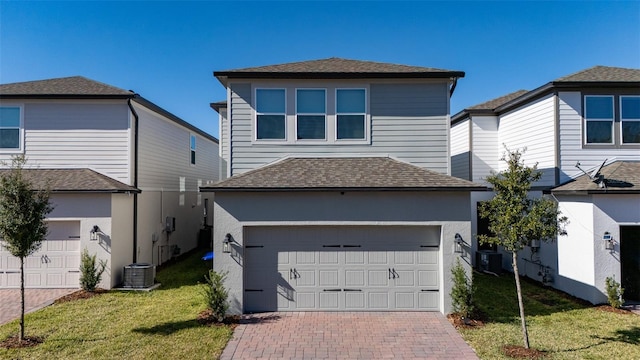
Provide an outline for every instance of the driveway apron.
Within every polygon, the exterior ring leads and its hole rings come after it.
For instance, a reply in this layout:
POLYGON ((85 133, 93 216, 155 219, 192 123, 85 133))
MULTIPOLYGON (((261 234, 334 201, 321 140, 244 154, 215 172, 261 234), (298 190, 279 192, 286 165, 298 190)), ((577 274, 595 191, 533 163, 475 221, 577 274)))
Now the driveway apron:
MULTIPOLYGON (((74 292, 79 289, 25 289, 25 313, 35 311, 51 304, 57 299, 61 297, 74 292)), ((0 325, 20 317, 20 289, 0 289, 0 325)))
POLYGON ((233 338, 228 344, 221 357, 222 360, 238 359, 479 359, 474 351, 442 314, 433 312, 276 312, 248 315, 243 315, 239 326, 235 329, 233 338))

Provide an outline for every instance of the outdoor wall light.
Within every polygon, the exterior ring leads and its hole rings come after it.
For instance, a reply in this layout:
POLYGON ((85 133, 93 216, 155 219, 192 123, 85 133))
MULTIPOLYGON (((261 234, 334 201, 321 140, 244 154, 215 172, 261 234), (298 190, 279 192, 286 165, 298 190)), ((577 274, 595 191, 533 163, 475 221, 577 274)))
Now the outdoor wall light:
POLYGON ((98 239, 98 233, 100 232, 100 228, 96 225, 94 225, 90 231, 90 240, 93 241, 97 241, 98 239))
POLYGON ((464 242, 460 234, 458 233, 455 234, 454 251, 456 253, 462 253, 463 251, 463 244, 464 242))
POLYGON ((230 253, 230 243, 232 242, 230 234, 226 234, 223 240, 223 253, 230 253))
POLYGON ((610 233, 611 232, 606 231, 603 236, 603 238, 602 238, 605 244, 605 249, 608 250, 613 250, 614 248, 614 241, 610 233))

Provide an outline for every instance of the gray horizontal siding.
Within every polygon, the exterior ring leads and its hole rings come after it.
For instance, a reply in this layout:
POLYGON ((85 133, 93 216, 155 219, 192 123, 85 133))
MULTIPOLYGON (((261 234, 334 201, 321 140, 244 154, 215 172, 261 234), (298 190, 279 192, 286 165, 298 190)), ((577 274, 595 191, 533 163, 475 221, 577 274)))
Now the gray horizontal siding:
MULTIPOLYGON (((231 107, 230 111, 231 125, 231 171, 233 176, 288 156, 342 156, 355 155, 392 156, 419 166, 445 174, 449 172, 448 159, 448 103, 446 83, 413 84, 364 84, 369 87, 368 96, 371 125, 370 144, 335 144, 331 143, 309 144, 292 143, 288 144, 257 144, 252 141, 253 131, 253 111, 251 107, 252 86, 248 83, 231 85, 231 107)), ((292 83, 286 85, 288 93, 292 93, 296 87, 306 87, 303 85, 292 83)), ((332 83, 327 83, 327 91, 335 91, 332 83)), ((328 105, 328 114, 334 111, 328 105)), ((295 117, 289 115, 289 122, 295 117)), ((292 104, 288 103, 288 108, 292 109, 292 104)))

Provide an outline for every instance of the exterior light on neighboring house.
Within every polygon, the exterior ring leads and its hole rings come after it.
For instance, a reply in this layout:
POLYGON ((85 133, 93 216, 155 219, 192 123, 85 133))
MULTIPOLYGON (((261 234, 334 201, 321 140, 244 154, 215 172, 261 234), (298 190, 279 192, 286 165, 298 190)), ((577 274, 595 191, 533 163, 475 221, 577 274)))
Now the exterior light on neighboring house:
POLYGON ((97 241, 98 239, 98 233, 100 232, 100 228, 96 225, 94 225, 90 231, 90 240, 93 241, 97 241))
POLYGON ((463 244, 464 242, 460 234, 458 233, 455 234, 454 251, 456 253, 462 253, 463 251, 463 244))
POLYGON ((223 240, 223 253, 229 253, 231 252, 230 249, 231 235, 227 233, 223 240))
POLYGON ((603 236, 603 238, 602 238, 605 244, 605 249, 608 250, 613 250, 614 248, 614 241, 610 233, 611 232, 606 231, 603 236))

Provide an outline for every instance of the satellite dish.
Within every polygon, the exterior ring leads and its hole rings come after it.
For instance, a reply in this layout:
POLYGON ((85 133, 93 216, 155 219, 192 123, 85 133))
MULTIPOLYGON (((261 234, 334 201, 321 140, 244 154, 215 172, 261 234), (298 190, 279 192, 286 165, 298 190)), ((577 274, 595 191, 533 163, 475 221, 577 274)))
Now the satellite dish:
POLYGON ((579 169, 601 188, 607 187, 606 186, 604 176, 600 174, 600 172, 602 168, 605 164, 607 160, 606 158, 605 160, 590 173, 586 172, 585 170, 580 167, 580 162, 578 161, 575 166, 579 169))

